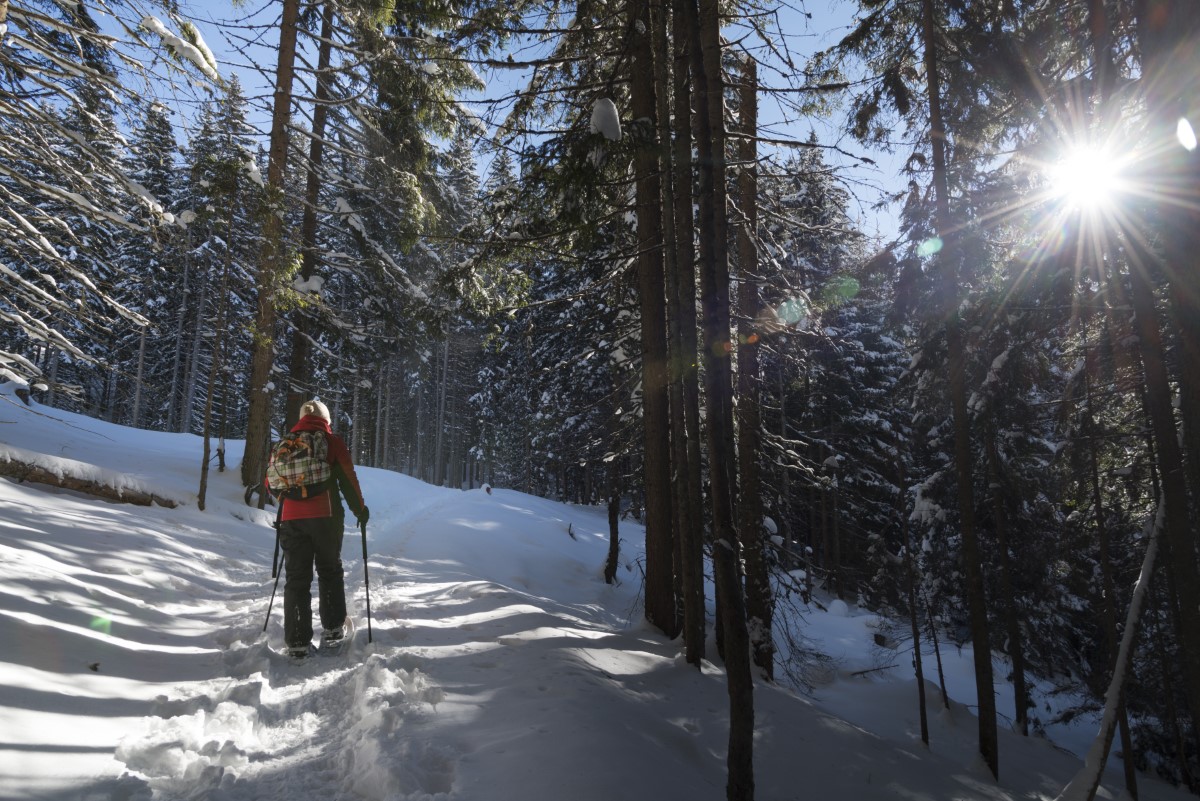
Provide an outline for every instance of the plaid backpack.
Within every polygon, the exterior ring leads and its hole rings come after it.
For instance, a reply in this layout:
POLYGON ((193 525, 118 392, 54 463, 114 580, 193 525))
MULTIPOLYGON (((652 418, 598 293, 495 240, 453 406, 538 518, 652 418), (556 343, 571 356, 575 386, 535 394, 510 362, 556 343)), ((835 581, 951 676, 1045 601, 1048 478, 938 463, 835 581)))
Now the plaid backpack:
POLYGON ((327 489, 331 475, 331 467, 328 462, 328 441, 323 431, 299 431, 287 434, 272 448, 267 469, 267 485, 276 498, 303 499, 319 494, 327 489))

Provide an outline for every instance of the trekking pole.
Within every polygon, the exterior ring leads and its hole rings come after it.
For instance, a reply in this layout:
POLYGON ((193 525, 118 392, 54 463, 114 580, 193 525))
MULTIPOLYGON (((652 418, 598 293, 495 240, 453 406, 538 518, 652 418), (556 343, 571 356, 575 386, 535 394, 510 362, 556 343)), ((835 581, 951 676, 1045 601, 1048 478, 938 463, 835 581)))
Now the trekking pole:
POLYGON ((276 519, 273 524, 276 533, 274 554, 272 568, 272 576, 274 580, 274 585, 263 628, 263 632, 266 632, 269 622, 275 596, 277 590, 279 575, 278 565, 280 545, 279 534, 280 521, 283 499, 278 500, 279 506, 276 519))
POLYGON ((369 643, 373 641, 371 623, 371 612, 369 588, 369 575, 367 561, 368 558, 367 547, 366 522, 360 522, 360 528, 362 536, 362 544, 364 571, 364 580, 366 595, 368 638, 369 643))

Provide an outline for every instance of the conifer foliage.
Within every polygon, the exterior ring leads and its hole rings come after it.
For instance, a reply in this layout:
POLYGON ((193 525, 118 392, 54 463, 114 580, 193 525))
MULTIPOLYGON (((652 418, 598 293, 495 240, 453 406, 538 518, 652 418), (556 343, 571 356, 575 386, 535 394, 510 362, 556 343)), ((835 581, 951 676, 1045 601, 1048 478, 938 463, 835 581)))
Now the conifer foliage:
POLYGON ((8 1, 0 5, 0 237, 5 267, 0 273, 0 326, 5 344, 0 349, 0 368, 8 376, 36 382, 54 396, 70 396, 70 402, 95 413, 106 410, 104 381, 84 367, 105 360, 112 342, 103 342, 103 333, 123 323, 144 326, 146 319, 120 301, 114 290, 123 277, 112 265, 111 251, 119 231, 133 231, 148 239, 163 211, 161 204, 123 170, 124 141, 118 130, 118 115, 136 108, 136 80, 125 79, 131 66, 130 43, 105 34, 89 5, 8 1), (132 213, 139 208, 147 212, 139 221, 132 213))

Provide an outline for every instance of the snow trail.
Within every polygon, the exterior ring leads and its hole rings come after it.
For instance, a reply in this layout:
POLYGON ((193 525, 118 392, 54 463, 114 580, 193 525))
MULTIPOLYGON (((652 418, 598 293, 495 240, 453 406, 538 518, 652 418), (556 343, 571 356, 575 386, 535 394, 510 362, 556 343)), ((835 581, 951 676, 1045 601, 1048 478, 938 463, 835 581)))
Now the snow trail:
MULTIPOLYGON (((297 665, 276 648, 282 636, 278 600, 265 636, 261 624, 268 600, 264 598, 251 604, 232 604, 238 613, 233 623, 219 632, 225 676, 179 687, 179 692, 158 698, 143 730, 124 739, 115 755, 132 771, 145 777, 154 798, 215 797, 233 800, 296 797, 389 799, 432 797, 449 792, 454 782, 456 755, 451 750, 427 745, 410 737, 445 694, 407 654, 386 645, 403 639, 404 583, 393 591, 398 553, 371 560, 373 591, 379 598, 373 623, 375 643, 367 644, 361 560, 345 559, 347 603, 359 626, 349 652, 335 656, 314 656, 297 665)), ((357 539, 347 532, 344 552, 356 552, 357 539)))

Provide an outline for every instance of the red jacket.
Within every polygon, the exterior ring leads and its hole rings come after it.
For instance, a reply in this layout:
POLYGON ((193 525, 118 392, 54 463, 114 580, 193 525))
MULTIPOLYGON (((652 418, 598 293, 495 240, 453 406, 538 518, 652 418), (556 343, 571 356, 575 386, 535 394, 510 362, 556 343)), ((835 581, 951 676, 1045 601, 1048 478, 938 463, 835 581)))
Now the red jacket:
POLYGON ((329 423, 317 415, 306 415, 293 427, 291 431, 324 431, 327 437, 328 451, 328 462, 332 466, 333 482, 331 489, 306 499, 280 499, 283 504, 280 520, 288 520, 333 517, 343 517, 340 498, 343 494, 356 516, 365 506, 361 491, 349 450, 343 440, 332 433, 329 423), (337 498, 337 509, 333 509, 333 498, 337 498))

